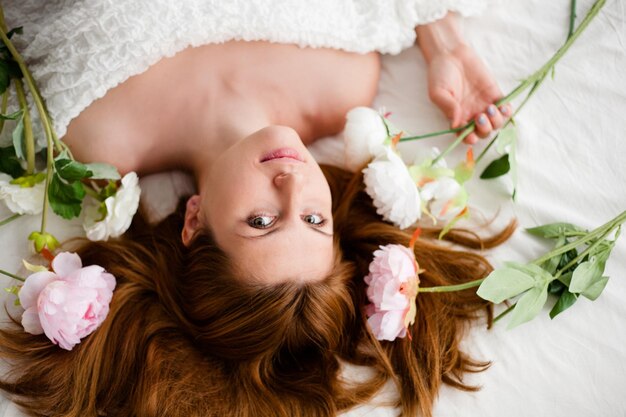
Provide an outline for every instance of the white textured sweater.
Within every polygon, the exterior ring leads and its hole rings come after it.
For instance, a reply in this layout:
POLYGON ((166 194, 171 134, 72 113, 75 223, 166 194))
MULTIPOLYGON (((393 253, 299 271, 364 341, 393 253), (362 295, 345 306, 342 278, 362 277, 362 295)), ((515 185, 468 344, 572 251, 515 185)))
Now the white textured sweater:
POLYGON ((149 66, 188 47, 234 40, 258 40, 296 44, 302 47, 319 47, 343 49, 350 52, 363 53, 374 51, 395 55, 415 42, 414 26, 442 18, 449 11, 456 11, 464 15, 478 14, 485 6, 485 0, 180 0, 10 0, 2 2, 8 27, 24 26, 24 35, 14 36, 14 42, 26 60, 46 102, 58 136, 63 136, 70 121, 94 101, 131 76, 144 72, 149 66))

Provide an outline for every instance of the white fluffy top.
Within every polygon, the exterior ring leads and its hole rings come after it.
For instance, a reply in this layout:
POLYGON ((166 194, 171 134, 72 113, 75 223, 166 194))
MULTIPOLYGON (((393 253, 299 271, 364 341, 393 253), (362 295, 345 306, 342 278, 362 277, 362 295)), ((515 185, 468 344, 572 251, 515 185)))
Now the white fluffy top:
POLYGON ((415 39, 414 26, 441 18, 450 10, 466 15, 478 14, 484 7, 486 0, 221 0, 189 0, 181 1, 159 0, 11 0, 2 2, 8 27, 24 26, 24 34, 13 39, 26 60, 45 99, 57 133, 62 138, 69 123, 94 101, 131 76, 144 72, 149 66, 188 47, 234 40, 262 40, 311 47, 335 48, 360 53, 375 51, 396 54, 413 44, 415 39))

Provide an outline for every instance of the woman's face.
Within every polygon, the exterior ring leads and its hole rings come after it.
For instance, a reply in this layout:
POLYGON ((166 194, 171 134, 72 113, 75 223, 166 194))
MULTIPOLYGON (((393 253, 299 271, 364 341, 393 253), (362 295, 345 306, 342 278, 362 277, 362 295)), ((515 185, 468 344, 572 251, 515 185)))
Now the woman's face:
POLYGON ((232 260, 234 265, 242 274, 260 282, 270 284, 293 280, 308 281, 321 279, 331 271, 333 260, 333 225, 331 209, 332 205, 329 186, 319 166, 308 151, 295 130, 282 126, 271 126, 259 130, 230 148, 215 161, 205 181, 201 184, 199 218, 200 222, 211 230, 218 245, 232 260))

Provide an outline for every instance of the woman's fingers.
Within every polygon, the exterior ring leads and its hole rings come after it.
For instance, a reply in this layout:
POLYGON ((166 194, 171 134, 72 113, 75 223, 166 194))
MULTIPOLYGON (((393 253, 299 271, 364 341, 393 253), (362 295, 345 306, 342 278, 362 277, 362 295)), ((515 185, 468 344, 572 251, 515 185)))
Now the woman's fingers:
POLYGON ((461 107, 458 101, 450 91, 444 88, 436 87, 435 88, 431 88, 429 92, 431 100, 437 105, 451 122, 451 126, 455 128, 461 125, 461 107))
POLYGON ((498 109, 505 119, 507 119, 511 117, 513 113, 511 104, 509 103, 505 103, 507 104, 500 105, 498 109))
POLYGON ((475 119, 475 131, 479 138, 484 138, 490 134, 493 129, 492 123, 485 113, 480 113, 475 119))
POLYGON ((484 113, 481 113, 474 118, 475 126, 475 131, 471 133, 464 139, 464 143, 471 145, 476 143, 479 138, 484 138, 490 135, 493 131, 501 128, 512 113, 512 106, 508 103, 497 107, 493 104, 489 105, 484 113))
POLYGON ((479 139, 477 135, 473 132, 464 138, 463 142, 468 145, 472 145, 476 143, 479 139))
POLYGON ((492 104, 487 107, 486 113, 489 120, 494 130, 495 129, 500 129, 504 123, 504 117, 494 104, 492 104))

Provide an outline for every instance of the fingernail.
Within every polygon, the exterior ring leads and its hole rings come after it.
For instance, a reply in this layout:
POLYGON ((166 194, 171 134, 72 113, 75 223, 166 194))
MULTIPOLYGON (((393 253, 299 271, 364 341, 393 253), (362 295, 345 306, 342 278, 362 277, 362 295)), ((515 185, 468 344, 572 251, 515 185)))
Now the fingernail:
POLYGON ((479 125, 485 125, 487 120, 484 114, 481 114, 478 119, 477 122, 479 125))
POLYGON ((508 114, 508 107, 506 105, 502 105, 501 107, 500 105, 500 112, 505 115, 508 114))
POLYGON ((493 105, 489 105, 487 109, 487 114, 491 117, 495 116, 496 114, 496 107, 493 105))

